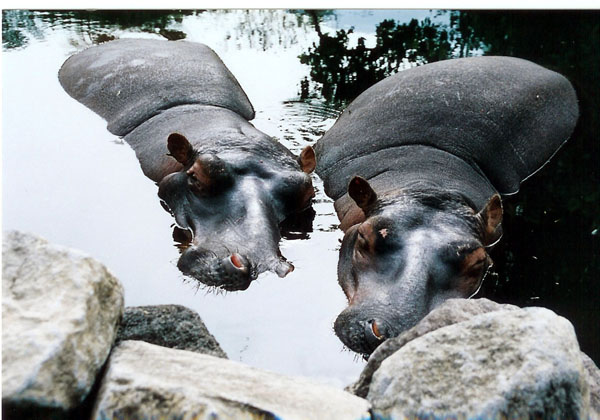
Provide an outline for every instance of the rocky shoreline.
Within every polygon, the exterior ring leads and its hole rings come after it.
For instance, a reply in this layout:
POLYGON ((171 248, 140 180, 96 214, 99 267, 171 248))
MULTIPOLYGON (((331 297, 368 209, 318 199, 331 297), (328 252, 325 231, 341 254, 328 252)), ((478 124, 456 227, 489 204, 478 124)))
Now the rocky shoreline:
POLYGON ((343 390, 301 378, 278 374, 230 361, 195 311, 175 305, 124 308, 123 286, 102 264, 79 252, 49 243, 35 236, 14 231, 4 233, 3 240, 2 353, 3 419, 240 419, 320 419, 547 418, 600 419, 600 370, 580 349, 571 323, 547 309, 501 305, 486 299, 451 300, 438 307, 412 329, 383 343, 373 354, 357 381, 343 390))

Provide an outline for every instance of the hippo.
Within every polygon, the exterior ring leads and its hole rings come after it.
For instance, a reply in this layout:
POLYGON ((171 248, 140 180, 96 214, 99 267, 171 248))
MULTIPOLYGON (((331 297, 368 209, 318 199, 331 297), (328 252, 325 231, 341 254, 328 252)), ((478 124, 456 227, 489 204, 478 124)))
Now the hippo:
POLYGON ((578 102, 571 84, 563 76, 526 60, 509 57, 486 56, 446 60, 415 67, 388 77, 365 91, 352 102, 316 144, 317 173, 323 180, 326 194, 332 198, 344 235, 339 253, 338 280, 348 300, 348 306, 336 319, 333 330, 348 348, 367 357, 385 339, 396 336, 414 325, 433 309, 448 298, 470 298, 477 292, 492 262, 488 252, 501 239, 503 210, 501 197, 518 192, 521 183, 544 165, 570 137, 578 118, 578 102))
POLYGON ((250 122, 256 113, 242 88, 214 51, 200 43, 143 39, 121 39, 91 47, 68 58, 59 70, 59 81, 68 94, 104 118, 110 132, 123 138, 134 149, 144 174, 156 183, 161 204, 172 214, 179 229, 173 237, 188 237, 177 264, 181 272, 205 285, 229 291, 246 289, 261 272, 272 271, 283 277, 295 268, 280 254, 279 245, 281 234, 278 226, 289 217, 310 209, 314 191, 310 175, 316 166, 314 150, 308 145, 298 158, 273 138, 255 128, 250 122))

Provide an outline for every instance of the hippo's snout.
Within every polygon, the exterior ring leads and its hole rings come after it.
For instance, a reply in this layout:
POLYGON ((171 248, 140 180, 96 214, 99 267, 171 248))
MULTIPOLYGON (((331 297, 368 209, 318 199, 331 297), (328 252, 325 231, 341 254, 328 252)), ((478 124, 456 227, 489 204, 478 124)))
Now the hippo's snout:
POLYGON ((281 278, 285 277, 286 276, 293 271, 295 267, 290 263, 289 262, 284 260, 285 259, 280 259, 275 265, 275 266, 272 270, 281 278))
POLYGON ((193 247, 186 250, 181 256, 177 265, 180 270, 184 275, 192 277, 205 285, 218 287, 228 291, 246 290, 250 284, 256 277, 256 272, 247 258, 237 253, 233 253, 224 257, 217 256, 214 252, 197 247, 193 247))
POLYGON ((371 316, 357 308, 349 307, 341 313, 335 321, 334 328, 336 334, 344 344, 352 351, 365 355, 369 355, 385 340, 393 336, 393 331, 389 324, 381 317, 371 316))

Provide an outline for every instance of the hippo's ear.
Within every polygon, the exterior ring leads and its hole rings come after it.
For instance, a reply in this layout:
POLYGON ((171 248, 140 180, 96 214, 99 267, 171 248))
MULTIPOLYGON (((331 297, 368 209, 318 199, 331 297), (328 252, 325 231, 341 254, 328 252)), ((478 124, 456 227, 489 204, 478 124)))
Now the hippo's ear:
POLYGON ((348 193, 350 196, 362 210, 366 213, 368 208, 376 201, 377 197, 375 192, 370 185, 368 181, 363 178, 359 176, 355 176, 350 182, 348 188, 348 193))
POLYGON ((169 155, 176 159, 180 163, 185 166, 191 163, 191 162, 194 157, 194 152, 193 147, 187 139, 186 137, 181 134, 177 133, 173 133, 168 136, 167 142, 167 147, 169 151, 169 155))
POLYGON ((494 194, 483 209, 478 214, 482 222, 484 230, 484 241, 485 245, 492 245, 499 240, 502 234, 501 224, 503 216, 503 211, 501 199, 498 194, 494 194))
POLYGON ((316 166, 316 159, 314 149, 309 145, 304 148, 298 158, 298 162, 303 172, 308 173, 313 172, 316 166))

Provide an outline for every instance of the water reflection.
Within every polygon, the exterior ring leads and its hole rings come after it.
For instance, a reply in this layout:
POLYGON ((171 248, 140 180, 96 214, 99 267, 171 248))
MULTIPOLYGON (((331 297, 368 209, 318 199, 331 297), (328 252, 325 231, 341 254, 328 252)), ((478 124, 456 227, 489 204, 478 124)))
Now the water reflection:
POLYGON ((3 11, 2 16, 2 36, 3 48, 10 49, 18 48, 26 45, 27 39, 25 32, 33 33, 37 30, 35 24, 32 24, 32 19, 33 15, 27 11, 14 10, 12 11, 3 11))
MULTIPOLYGON (((184 18, 197 18, 206 11, 199 10, 92 10, 39 11, 21 10, 4 10, 3 15, 3 48, 8 49, 22 48, 27 45, 31 39, 43 40, 48 30, 56 28, 67 29, 81 39, 95 44, 115 39, 114 31, 124 31, 158 35, 169 40, 185 39, 188 35, 183 29, 184 18)), ((287 48, 298 43, 301 28, 310 29, 308 18, 304 12, 289 12, 282 10, 214 10, 209 13, 211 21, 224 32, 224 38, 235 42, 238 48, 247 48, 265 51, 274 47, 287 48)))
POLYGON ((226 36, 235 40, 239 43, 244 42, 243 47, 265 51, 274 47, 280 47, 287 48, 298 42, 298 28, 306 27, 307 22, 301 14, 294 15, 281 10, 254 10, 232 11, 225 10, 217 12, 226 14, 235 13, 243 14, 240 24, 230 29, 226 36))
POLYGON ((436 61, 451 56, 452 46, 449 33, 438 23, 434 23, 428 16, 422 20, 412 19, 406 24, 387 19, 377 24, 375 31, 376 40, 373 47, 367 47, 365 37, 358 37, 356 46, 349 46, 349 36, 354 33, 354 29, 339 29, 332 35, 322 32, 321 27, 322 14, 315 11, 308 12, 319 39, 308 51, 300 56, 301 63, 311 65, 311 79, 319 85, 319 94, 328 100, 339 101, 350 101, 367 88, 389 75, 413 65, 436 61))
POLYGON ((112 31, 134 29, 140 32, 160 35, 166 39, 173 40, 185 38, 186 33, 169 27, 181 23, 184 16, 189 16, 202 12, 190 11, 152 10, 118 11, 114 10, 103 10, 91 11, 85 10, 61 11, 4 10, 3 15, 3 47, 7 49, 20 48, 26 46, 31 38, 39 40, 44 38, 45 31, 57 28, 67 28, 83 39, 88 39, 95 44, 115 39, 112 31))
POLYGON ((330 125, 330 120, 338 117, 339 111, 318 100, 310 101, 287 101, 283 102, 283 109, 286 114, 286 121, 278 126, 283 130, 285 126, 293 128, 293 131, 288 129, 283 138, 288 141, 295 148, 299 147, 307 142, 322 135, 330 125))

